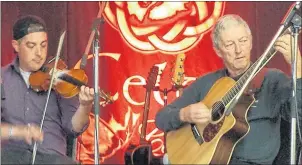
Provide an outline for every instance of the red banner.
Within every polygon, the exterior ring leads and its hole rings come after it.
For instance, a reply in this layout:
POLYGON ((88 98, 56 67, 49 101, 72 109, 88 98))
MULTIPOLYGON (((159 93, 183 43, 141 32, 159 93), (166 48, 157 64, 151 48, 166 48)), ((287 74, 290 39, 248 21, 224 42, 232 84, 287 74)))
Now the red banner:
MULTIPOLYGON (((253 44, 252 57, 253 61, 261 55, 277 30, 281 21, 292 2, 151 2, 108 2, 103 13, 105 23, 100 26, 100 33, 99 76, 100 88, 111 94, 115 101, 105 106, 100 106, 99 135, 100 163, 109 164, 123 164, 124 152, 130 143, 138 144, 141 130, 142 113, 144 109, 146 90, 143 86, 147 84, 148 75, 152 66, 158 66, 160 70, 156 85, 162 90, 171 88, 175 81, 175 71, 183 71, 176 67, 178 57, 184 57, 184 78, 183 85, 188 85, 198 77, 222 67, 222 60, 215 54, 210 36, 210 31, 216 20, 224 14, 237 14, 247 21, 253 33, 253 44)), ((89 78, 88 85, 93 86, 93 76, 91 48, 87 45, 93 22, 99 16, 100 2, 56 2, 1 2, 2 13, 1 18, 1 65, 3 66, 11 62, 14 57, 11 43, 12 35, 12 25, 18 16, 30 14, 40 16, 46 21, 49 41, 49 55, 56 54, 60 32, 66 29, 67 33, 63 48, 62 57, 70 67, 79 67, 79 61, 86 49, 90 55, 85 70, 89 78)), ((163 133, 156 128, 154 121, 155 114, 164 106, 163 93, 159 91, 152 91, 151 96, 150 109, 146 134, 146 139, 151 142, 154 156, 161 156, 164 150, 163 133)), ((77 140, 77 159, 86 164, 94 164, 94 117, 92 112, 89 128, 77 140)), ((275 67, 289 73, 288 67, 282 56, 275 56, 267 67, 275 67)), ((178 92, 173 91, 168 93, 168 104, 178 96, 178 92)))
MULTIPOLYGON (((106 4, 103 15, 106 21, 105 25, 105 29, 109 26, 120 34, 120 38, 110 37, 111 35, 104 31, 105 35, 104 42, 110 42, 107 46, 114 48, 116 47, 115 52, 106 52, 100 53, 100 58, 106 66, 107 76, 99 81, 111 82, 102 84, 104 88, 110 91, 115 101, 101 109, 100 127, 99 131, 100 138, 99 142, 100 162, 105 163, 123 163, 123 154, 129 143, 138 144, 141 131, 142 114, 144 106, 145 88, 147 77, 151 67, 155 65, 159 67, 159 73, 156 84, 161 90, 167 89, 171 89, 173 82, 173 77, 175 70, 175 62, 178 55, 183 55, 185 75, 182 85, 187 85, 198 76, 219 68, 222 66, 222 62, 215 54, 212 48, 209 32, 216 21, 223 14, 225 2, 110 2, 106 4), (121 39, 128 46, 119 49, 114 41, 121 39)), ((150 108, 146 133, 146 139, 152 143, 153 156, 162 156, 164 152, 163 133, 155 127, 154 119, 156 112, 164 106, 163 93, 159 91, 153 91, 151 97, 150 108)), ((89 128, 82 136, 78 138, 78 155, 77 159, 84 163, 94 163, 94 115, 91 113, 91 120, 89 128)), ((178 96, 178 92, 173 91, 168 93, 168 102, 170 102, 178 96)), ((92 72, 88 70, 88 77, 93 78, 92 72)), ((88 61, 88 66, 92 64, 92 55, 88 61)))

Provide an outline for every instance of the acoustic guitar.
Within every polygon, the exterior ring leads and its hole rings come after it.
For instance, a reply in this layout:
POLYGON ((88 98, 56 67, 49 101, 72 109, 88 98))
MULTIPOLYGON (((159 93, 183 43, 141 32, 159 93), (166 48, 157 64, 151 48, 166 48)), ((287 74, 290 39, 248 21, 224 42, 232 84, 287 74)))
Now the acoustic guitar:
POLYGON ((150 71, 145 88, 146 88, 145 101, 143 115, 141 131, 140 138, 140 143, 138 146, 132 145, 130 145, 127 149, 125 153, 124 160, 126 165, 149 165, 152 159, 152 148, 150 143, 146 141, 146 133, 147 123, 150 105, 150 99, 151 93, 155 86, 158 74, 159 69, 157 66, 153 66, 150 71))
POLYGON ((247 121, 247 114, 250 106, 254 103, 255 99, 253 94, 249 95, 244 94, 240 95, 239 100, 233 108, 229 108, 230 104, 244 86, 248 83, 248 79, 250 75, 253 77, 263 68, 276 52, 277 51, 270 50, 270 52, 261 56, 241 77, 236 83, 232 78, 226 77, 221 78, 216 81, 202 101, 210 110, 212 115, 210 123, 204 124, 187 124, 176 130, 167 133, 166 142, 168 157, 171 164, 228 164, 231 158, 234 149, 237 143, 246 136, 249 131, 250 127, 247 121))

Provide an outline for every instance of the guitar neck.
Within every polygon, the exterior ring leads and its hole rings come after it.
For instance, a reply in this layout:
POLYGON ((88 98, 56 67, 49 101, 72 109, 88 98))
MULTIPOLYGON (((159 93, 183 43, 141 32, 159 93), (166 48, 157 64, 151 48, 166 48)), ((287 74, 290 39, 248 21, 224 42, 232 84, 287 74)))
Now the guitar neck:
POLYGON ((178 92, 179 90, 179 96, 181 96, 183 92, 183 88, 179 88, 178 92))
POLYGON ((183 92, 183 89, 182 84, 184 80, 184 62, 186 57, 185 54, 178 54, 176 60, 175 66, 174 69, 175 67, 173 78, 174 83, 176 88, 179 92, 180 97, 181 96, 183 92))
POLYGON ((143 114, 142 125, 140 137, 140 141, 145 141, 146 135, 147 122, 148 118, 150 103, 150 99, 151 91, 148 91, 146 92, 145 101, 143 114))
POLYGON ((246 82, 251 74, 252 74, 255 69, 256 71, 253 76, 253 77, 266 65, 275 54, 277 50, 271 49, 268 54, 264 55, 263 55, 247 70, 236 83, 231 89, 222 99, 223 103, 226 105, 233 100, 234 96, 235 98, 239 92, 243 87, 246 82), (259 67, 257 69, 256 67, 259 63, 259 67))

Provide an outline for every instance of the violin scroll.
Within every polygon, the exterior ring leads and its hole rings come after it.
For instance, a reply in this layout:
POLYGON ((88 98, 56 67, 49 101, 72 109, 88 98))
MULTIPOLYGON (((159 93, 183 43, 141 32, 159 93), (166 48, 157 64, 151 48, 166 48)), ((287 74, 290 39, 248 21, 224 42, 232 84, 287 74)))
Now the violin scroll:
POLYGON ((114 102, 113 97, 114 96, 112 96, 108 93, 107 93, 102 90, 98 91, 101 92, 99 94, 102 99, 104 99, 105 103, 106 104, 110 104, 114 102))

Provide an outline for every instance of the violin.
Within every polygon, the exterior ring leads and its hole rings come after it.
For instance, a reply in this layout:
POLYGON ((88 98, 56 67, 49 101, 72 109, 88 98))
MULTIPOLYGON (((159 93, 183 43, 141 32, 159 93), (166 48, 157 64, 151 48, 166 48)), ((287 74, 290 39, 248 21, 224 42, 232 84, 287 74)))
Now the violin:
MULTIPOLYGON (((55 77, 54 79, 54 83, 52 88, 57 92, 63 97, 65 98, 69 98, 73 97, 79 93, 80 91, 80 87, 84 85, 85 86, 87 85, 88 79, 87 75, 85 74, 84 70, 80 69, 72 69, 68 70, 66 65, 63 60, 59 59, 58 62, 57 67, 55 70, 54 65, 55 61, 54 58, 41 67, 41 69, 35 72, 31 73, 31 74, 29 78, 29 83, 32 89, 37 92, 47 91, 49 87, 51 76, 53 73, 55 77)), ((100 97, 105 100, 105 103, 112 103, 113 101, 113 97, 108 94, 107 94, 102 90, 100 90, 100 97)))

